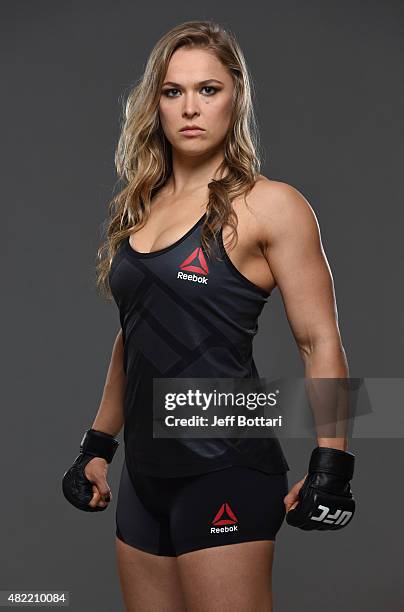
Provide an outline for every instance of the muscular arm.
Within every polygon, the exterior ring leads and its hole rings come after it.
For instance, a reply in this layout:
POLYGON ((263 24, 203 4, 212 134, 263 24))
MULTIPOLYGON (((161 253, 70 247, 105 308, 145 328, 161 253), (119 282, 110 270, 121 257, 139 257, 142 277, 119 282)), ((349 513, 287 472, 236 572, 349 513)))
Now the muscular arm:
MULTIPOLYGON (((305 198, 294 188, 284 183, 273 183, 267 186, 267 206, 259 211, 262 216, 262 242, 264 246, 266 259, 278 286, 284 303, 287 318, 305 366, 305 377, 310 378, 344 378, 349 375, 347 362, 338 327, 338 316, 332 276, 321 242, 320 232, 315 214, 305 198)), ((318 438, 318 445, 347 450, 347 438, 335 438, 318 438)))
POLYGON ((124 355, 122 335, 122 331, 120 328, 114 343, 111 358, 101 401, 96 417, 91 428, 116 436, 120 431, 123 425, 124 420, 123 411, 123 402, 126 383, 126 377, 123 368, 123 359, 124 355))

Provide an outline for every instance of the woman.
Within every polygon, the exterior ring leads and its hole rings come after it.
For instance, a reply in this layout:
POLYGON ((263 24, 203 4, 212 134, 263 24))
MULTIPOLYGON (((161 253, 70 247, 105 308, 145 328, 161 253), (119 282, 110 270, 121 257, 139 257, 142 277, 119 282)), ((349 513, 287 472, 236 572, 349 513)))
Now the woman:
MULTIPOLYGON (((115 342, 101 405, 90 431, 99 436, 82 466, 86 479, 92 483, 91 510, 106 508, 111 499, 106 470, 118 443, 114 439, 124 424, 125 454, 116 509, 116 551, 126 610, 204 611, 223 610, 272 610, 271 575, 275 538, 287 511, 296 506, 304 478, 288 491, 287 464, 277 439, 153 439, 152 428, 152 379, 197 377, 256 378, 258 374, 252 356, 252 344, 260 312, 274 288, 279 286, 289 322, 309 377, 346 377, 347 367, 339 333, 331 273, 322 248, 316 217, 304 197, 295 188, 260 175, 250 81, 243 55, 233 36, 212 22, 185 22, 166 33, 154 47, 141 80, 129 95, 115 162, 119 175, 128 183, 113 201, 104 260, 100 249, 99 286, 110 290, 119 308, 121 327, 115 342), (113 440, 106 455, 100 448, 113 440)), ((346 439, 319 439, 320 446, 346 450, 346 439)))

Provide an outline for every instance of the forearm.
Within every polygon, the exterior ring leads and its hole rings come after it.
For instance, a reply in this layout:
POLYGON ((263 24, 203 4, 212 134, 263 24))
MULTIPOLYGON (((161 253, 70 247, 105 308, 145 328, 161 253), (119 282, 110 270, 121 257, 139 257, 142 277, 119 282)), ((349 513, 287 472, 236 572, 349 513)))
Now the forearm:
POLYGON ((111 358, 107 374, 102 397, 98 411, 92 426, 93 429, 117 436, 123 426, 124 418, 123 404, 126 384, 126 378, 123 367, 124 352, 122 334, 122 329, 117 334, 114 344, 111 358))
MULTIPOLYGON (((323 342, 315 345, 311 351, 306 351, 303 355, 303 359, 305 366, 305 377, 311 379, 323 378, 327 379, 336 379, 347 378, 349 375, 349 370, 345 353, 341 343, 337 342, 323 342)), ((346 435, 335 437, 323 437, 317 436, 318 446, 340 449, 346 451, 348 446, 348 441, 346 435)), ((337 412, 335 420, 338 427, 339 425, 337 412)), ((335 399, 330 392, 330 400, 335 399)))

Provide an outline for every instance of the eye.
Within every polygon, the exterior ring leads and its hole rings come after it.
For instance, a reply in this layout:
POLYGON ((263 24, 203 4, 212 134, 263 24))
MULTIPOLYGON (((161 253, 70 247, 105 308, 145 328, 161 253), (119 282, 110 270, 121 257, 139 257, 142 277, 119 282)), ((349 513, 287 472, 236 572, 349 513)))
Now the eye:
POLYGON ((204 89, 213 90, 213 93, 211 94, 208 93, 207 95, 214 95, 218 90, 218 88, 211 86, 205 86, 201 89, 204 89))
POLYGON ((175 97, 177 96, 173 96, 169 95, 171 91, 178 92, 179 90, 174 88, 170 88, 170 89, 163 90, 163 94, 168 97, 175 97))

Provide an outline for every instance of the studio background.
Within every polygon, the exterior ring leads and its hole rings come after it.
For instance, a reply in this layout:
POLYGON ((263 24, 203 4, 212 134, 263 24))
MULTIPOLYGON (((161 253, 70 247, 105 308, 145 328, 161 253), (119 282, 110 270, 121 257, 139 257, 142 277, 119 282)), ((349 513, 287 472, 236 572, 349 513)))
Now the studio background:
MULTIPOLYGON (((333 273, 341 333, 352 376, 403 377, 403 296, 402 273, 403 191, 402 181, 403 143, 403 4, 398 1, 271 1, 182 3, 178 1, 147 3, 124 1, 14 1, 2 2, 1 36, 2 80, 2 325, 3 363, 1 432, 2 482, 0 570, 0 590, 69 590, 72 612, 123 610, 114 552, 114 516, 123 452, 123 440, 108 473, 114 499, 108 511, 94 515, 77 511, 62 497, 60 479, 77 455, 82 434, 90 426, 97 411, 119 322, 116 304, 102 300, 95 287, 96 254, 116 180, 113 157, 119 133, 121 100, 142 73, 147 57, 158 38, 173 25, 191 19, 213 19, 236 33, 254 80, 261 144, 266 153, 261 171, 269 178, 290 183, 306 196, 319 220, 324 248, 333 273)), ((348 528, 340 532, 308 533, 283 525, 277 537, 273 576, 275 609, 280 612, 301 609, 354 612, 399 611, 403 605, 401 523, 397 515, 403 505, 402 472, 402 433, 392 439, 352 439, 349 447, 356 455, 356 470, 352 485, 357 502, 357 516, 348 528)), ((285 315, 280 293, 275 289, 262 313, 254 346, 256 364, 262 377, 304 376, 304 370, 285 315)), ((304 476, 314 440, 281 440, 290 468, 289 486, 304 476)))

